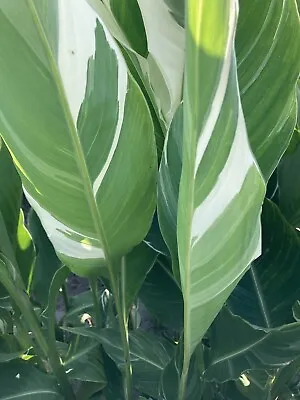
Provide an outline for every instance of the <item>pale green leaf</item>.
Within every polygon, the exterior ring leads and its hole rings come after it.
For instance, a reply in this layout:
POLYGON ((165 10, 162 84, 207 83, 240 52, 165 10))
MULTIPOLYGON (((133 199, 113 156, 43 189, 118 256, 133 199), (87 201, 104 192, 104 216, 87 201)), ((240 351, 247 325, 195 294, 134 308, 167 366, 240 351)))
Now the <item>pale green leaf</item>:
POLYGON ((45 17, 44 8, 32 0, 20 3, 19 7, 12 7, 11 2, 4 0, 0 7, 0 51, 4 58, 0 68, 0 75, 2 83, 0 106, 0 131, 13 154, 22 179, 27 198, 37 213, 58 255, 80 275, 98 273, 107 260, 124 255, 144 238, 151 223, 155 205, 156 150, 151 117, 142 93, 130 74, 117 44, 85 0, 73 1, 59 1, 57 9, 55 2, 48 0, 42 2, 49 9, 45 17), (58 33, 48 28, 52 16, 58 23, 58 33), (53 43, 58 40, 57 53, 53 43))
POLYGON ((239 95, 234 47, 234 37, 237 19, 237 5, 234 0, 223 3, 204 1, 200 3, 191 0, 188 4, 187 27, 187 46, 184 99, 183 106, 184 123, 183 136, 183 156, 178 207, 178 225, 177 230, 181 283, 184 300, 184 326, 185 356, 188 360, 232 290, 246 271, 249 263, 260 254, 260 211, 265 189, 264 183, 250 148, 239 95))

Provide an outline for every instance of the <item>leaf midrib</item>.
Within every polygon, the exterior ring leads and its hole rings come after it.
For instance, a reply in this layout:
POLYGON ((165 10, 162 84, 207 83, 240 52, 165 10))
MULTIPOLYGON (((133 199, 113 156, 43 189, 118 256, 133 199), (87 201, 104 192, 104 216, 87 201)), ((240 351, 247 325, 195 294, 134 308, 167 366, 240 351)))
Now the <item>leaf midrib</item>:
MULTIPOLYGON (((75 127, 73 121, 67 101, 62 81, 59 73, 57 70, 56 62, 53 56, 53 54, 41 21, 35 6, 33 0, 28 0, 29 9, 31 13, 41 40, 44 46, 47 55, 51 70, 58 93, 58 97, 64 114, 73 145, 74 150, 76 155, 75 160, 82 178, 85 195, 90 209, 94 225, 98 238, 100 244, 102 244, 105 259, 109 260, 110 258, 108 244, 104 234, 104 229, 102 225, 100 213, 94 196, 86 162, 78 135, 75 127)), ((110 267, 109 270, 111 272, 110 267)))

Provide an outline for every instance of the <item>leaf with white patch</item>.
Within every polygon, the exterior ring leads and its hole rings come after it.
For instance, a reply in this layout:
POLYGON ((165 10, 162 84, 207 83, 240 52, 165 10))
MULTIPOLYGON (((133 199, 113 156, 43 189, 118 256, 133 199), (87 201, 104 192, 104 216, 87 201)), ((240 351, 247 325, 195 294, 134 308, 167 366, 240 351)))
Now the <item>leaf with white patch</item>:
POLYGON ((234 47, 234 40, 238 11, 237 2, 233 0, 222 3, 205 0, 201 1, 189 0, 187 4, 187 46, 183 110, 184 119, 182 172, 179 193, 177 230, 181 284, 184 300, 184 363, 180 399, 184 397, 184 381, 187 377, 189 359, 198 344, 225 301, 246 270, 249 263, 260 254, 260 212, 265 190, 265 185, 249 146, 246 128, 239 95, 234 47))
MULTIPOLYGON (((130 38, 132 35, 132 24, 119 24, 116 19, 109 3, 109 2, 104 3, 99 0, 87 0, 99 14, 110 31, 123 46, 128 49, 131 58, 137 70, 140 75, 160 119, 161 119, 167 128, 173 117, 176 110, 182 99, 182 93, 184 58, 184 29, 172 11, 173 7, 165 0, 157 0, 154 2, 147 0, 137 0, 136 8, 139 8, 142 16, 144 27, 139 29, 140 35, 143 35, 145 30, 147 39, 148 53, 147 57, 142 57, 137 51, 136 46, 133 46, 130 38)), ((133 3, 132 0, 123 0, 124 3, 133 3)), ((130 13, 131 4, 127 9, 127 13, 130 13)), ((128 20, 131 15, 125 16, 128 20)))
POLYGON ((0 115, 0 130, 12 154, 20 173, 27 198, 38 215, 58 255, 80 275, 98 273, 107 261, 122 256, 143 239, 151 223, 155 205, 156 152, 152 121, 148 107, 138 86, 130 74, 118 46, 97 15, 85 1, 60 0, 56 3, 49 0, 21 2, 18 8, 5 0, 0 4, 0 52, 4 57, 0 67, 1 86, 0 115))

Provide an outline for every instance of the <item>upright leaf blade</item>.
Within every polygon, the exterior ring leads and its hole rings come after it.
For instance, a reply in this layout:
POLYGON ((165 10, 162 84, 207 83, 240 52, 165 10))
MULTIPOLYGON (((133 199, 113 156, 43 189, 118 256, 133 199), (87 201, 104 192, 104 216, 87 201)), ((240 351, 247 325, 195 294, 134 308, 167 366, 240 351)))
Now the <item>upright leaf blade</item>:
POLYGON ((181 280, 184 299, 185 315, 184 333, 185 347, 185 358, 189 359, 193 351, 234 287, 247 269, 249 262, 260 254, 260 229, 259 218, 261 205, 265 190, 264 183, 250 149, 239 96, 234 48, 234 36, 237 18, 237 1, 230 1, 222 3, 204 0, 200 2, 189 0, 187 8, 187 53, 184 101, 183 160, 178 209, 178 226, 177 230, 181 280))
POLYGON ((150 225, 155 205, 156 152, 152 121, 148 108, 139 88, 128 72, 126 64, 116 43, 97 16, 85 1, 58 1, 58 7, 50 0, 44 2, 49 9, 47 15, 43 13, 44 9, 32 0, 21 4, 19 8, 11 7, 5 0, 0 7, 0 51, 5 57, 0 69, 0 75, 3 82, 0 121, 0 130, 15 158, 28 199, 39 216, 48 235, 60 257, 81 275, 99 273, 99 266, 109 259, 123 255, 142 240, 150 225), (49 17, 58 21, 59 27, 55 34, 49 28, 49 17), (16 97, 18 101, 19 113, 16 113, 16 97), (15 71, 12 77, 10 72, 14 65, 15 71), (3 38, 10 37, 10 44, 3 38), (26 33, 23 26, 29 27, 26 33))

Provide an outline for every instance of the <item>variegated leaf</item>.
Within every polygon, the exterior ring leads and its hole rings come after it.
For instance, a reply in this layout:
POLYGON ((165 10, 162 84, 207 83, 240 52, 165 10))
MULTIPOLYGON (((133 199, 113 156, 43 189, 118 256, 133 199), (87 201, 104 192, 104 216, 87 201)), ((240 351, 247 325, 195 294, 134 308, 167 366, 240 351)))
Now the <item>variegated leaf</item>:
MULTIPOLYGON (((182 98, 183 71, 184 61, 184 29, 174 14, 172 5, 167 0, 157 0, 154 2, 147 0, 137 0, 136 9, 138 6, 141 12, 144 24, 144 30, 140 26, 140 35, 143 35, 145 28, 147 38, 148 54, 143 57, 137 47, 133 45, 131 38, 132 34, 132 24, 120 24, 118 21, 109 1, 103 2, 100 0, 87 0, 99 14, 113 35, 129 50, 131 58, 137 70, 140 75, 159 117, 167 127, 168 127, 182 98)), ((132 17, 129 7, 133 7, 132 0, 123 0, 123 3, 127 5, 127 23, 132 17)))
POLYGON ((86 275, 99 271, 99 266, 106 264, 107 260, 123 255, 142 240, 149 228, 155 205, 156 152, 152 121, 149 110, 140 89, 128 71, 127 66, 117 44, 93 9, 83 0, 62 0, 22 1, 17 8, 8 0, 0 2, 0 52, 3 57, 0 67, 1 90, 0 109, 0 131, 9 147, 19 170, 27 197, 40 219, 59 256, 79 274, 86 275))
POLYGON ((234 41, 238 12, 238 3, 234 0, 223 2, 205 0, 201 1, 189 0, 187 4, 186 28, 187 32, 187 45, 184 100, 183 156, 178 209, 178 238, 180 270, 185 312, 184 318, 185 362, 183 374, 187 374, 188 361, 192 353, 232 290, 246 270, 249 263, 260 254, 260 212, 265 190, 265 185, 249 146, 246 128, 240 100, 234 46, 234 41))

